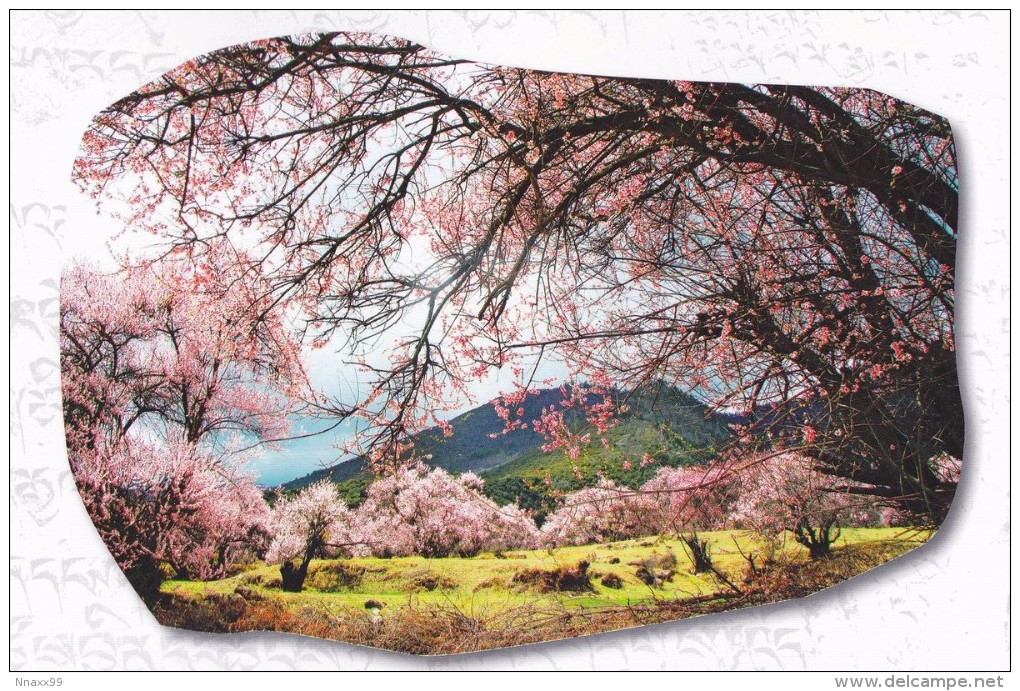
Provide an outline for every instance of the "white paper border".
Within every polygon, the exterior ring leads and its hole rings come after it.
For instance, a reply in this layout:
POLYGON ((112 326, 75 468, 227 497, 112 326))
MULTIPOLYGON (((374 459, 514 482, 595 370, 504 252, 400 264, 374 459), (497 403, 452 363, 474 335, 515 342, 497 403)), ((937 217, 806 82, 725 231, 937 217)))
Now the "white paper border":
POLYGON ((11 124, 10 621, 11 670, 189 669, 1004 669, 1008 663, 1009 627, 1009 150, 1009 15, 1001 12, 671 12, 312 12, 87 12, 73 11, 15 11, 11 16, 11 124), (962 217, 958 277, 957 331, 968 428, 964 478, 952 515, 933 542, 919 551, 821 594, 794 602, 596 636, 470 655, 420 658, 283 634, 200 634, 160 628, 130 589, 90 525, 71 481, 63 451, 55 329, 60 253, 101 235, 107 227, 67 179, 79 138, 94 112, 170 67, 214 48, 267 36, 334 29, 373 31, 414 39, 446 53, 487 62, 554 70, 650 77, 864 86, 890 93, 950 118, 961 160, 962 217))

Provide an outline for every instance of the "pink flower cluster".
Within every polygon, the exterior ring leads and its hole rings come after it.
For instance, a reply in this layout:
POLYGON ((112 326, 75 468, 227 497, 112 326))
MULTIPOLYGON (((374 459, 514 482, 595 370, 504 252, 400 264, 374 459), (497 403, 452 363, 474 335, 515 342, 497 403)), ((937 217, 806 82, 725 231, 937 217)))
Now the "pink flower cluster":
POLYGON ((483 480, 472 473, 454 476, 441 469, 429 469, 420 464, 398 469, 368 486, 366 500, 357 509, 349 509, 338 496, 333 485, 320 483, 305 489, 294 498, 279 502, 273 509, 276 538, 266 558, 271 562, 296 557, 317 541, 327 547, 322 553, 342 551, 352 555, 401 556, 417 554, 429 557, 470 556, 484 550, 537 547, 538 532, 531 515, 514 505, 500 507, 482 494, 483 480))
POLYGON ((130 579, 152 577, 144 571, 168 563, 179 578, 209 579, 223 576, 231 564, 256 558, 265 548, 269 534, 269 508, 249 475, 224 466, 222 462, 179 439, 163 444, 136 442, 111 444, 101 443, 92 449, 78 451, 72 458, 81 495, 100 535, 130 579))
POLYGON ((63 274, 60 331, 64 415, 70 463, 85 504, 106 544, 138 589, 151 592, 160 579, 160 563, 168 563, 179 577, 220 577, 238 560, 255 558, 264 551, 269 535, 269 509, 251 475, 241 471, 246 458, 241 446, 286 432, 291 395, 306 384, 295 341, 279 316, 268 310, 265 285, 238 262, 234 252, 221 268, 208 263, 181 263, 171 259, 129 268, 110 276, 82 266, 74 266, 63 274))
POLYGON ((548 516, 542 527, 543 542, 550 545, 583 544, 615 540, 689 529, 708 530, 723 528, 737 492, 731 475, 712 466, 687 466, 677 468, 661 467, 653 477, 636 490, 603 479, 597 486, 578 490, 564 497, 560 508, 548 516))

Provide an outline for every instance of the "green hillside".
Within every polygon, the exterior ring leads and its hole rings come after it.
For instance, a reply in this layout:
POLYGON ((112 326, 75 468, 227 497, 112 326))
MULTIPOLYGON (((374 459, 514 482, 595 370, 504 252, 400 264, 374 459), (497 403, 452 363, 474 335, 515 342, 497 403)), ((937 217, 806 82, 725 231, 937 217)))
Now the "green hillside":
POLYGON ((563 449, 542 450, 540 446, 503 465, 483 473, 486 493, 499 503, 513 502, 543 514, 553 507, 556 493, 592 486, 601 476, 623 485, 635 488, 651 478, 659 467, 693 464, 708 461, 730 434, 726 418, 712 415, 706 407, 692 398, 672 389, 661 388, 633 393, 627 400, 631 410, 620 416, 620 421, 601 436, 605 443, 594 435, 591 443, 581 449, 577 459, 570 459, 563 449))
MULTIPOLYGON (((595 434, 576 460, 569 458, 563 449, 542 450, 546 440, 529 428, 504 433, 504 423, 489 402, 451 420, 453 435, 445 438, 438 428, 427 429, 414 438, 416 448, 423 454, 431 454, 430 465, 458 473, 474 471, 486 480, 486 493, 499 503, 516 503, 544 514, 553 504, 556 492, 593 485, 600 475, 632 487, 643 483, 662 465, 676 466, 706 461, 730 434, 726 416, 713 415, 705 405, 670 387, 663 385, 615 395, 626 403, 630 408, 619 416, 619 422, 602 435, 605 445, 595 434), (647 453, 649 462, 641 462, 647 453)), ((348 503, 357 504, 372 477, 360 457, 285 483, 284 488, 293 491, 324 478, 339 484, 348 503)), ((564 394, 558 389, 545 389, 524 400, 524 420, 538 418, 543 408, 561 403, 564 394)), ((591 431, 582 416, 574 417, 572 423, 581 434, 591 431)))
MULTIPOLYGON (((454 434, 447 438, 438 427, 427 429, 413 437, 416 450, 423 455, 431 455, 430 464, 456 473, 484 471, 514 460, 541 447, 544 441, 541 436, 529 428, 515 430, 504 434, 504 421, 499 417, 491 403, 486 403, 458 416, 449 422, 454 434)), ((357 503, 361 492, 372 479, 363 457, 358 457, 292 480, 282 486, 287 490, 297 490, 325 478, 341 485, 348 503, 357 503)), ((533 419, 539 416, 543 407, 559 404, 563 398, 560 389, 545 389, 530 397, 524 402, 525 419, 533 419)))

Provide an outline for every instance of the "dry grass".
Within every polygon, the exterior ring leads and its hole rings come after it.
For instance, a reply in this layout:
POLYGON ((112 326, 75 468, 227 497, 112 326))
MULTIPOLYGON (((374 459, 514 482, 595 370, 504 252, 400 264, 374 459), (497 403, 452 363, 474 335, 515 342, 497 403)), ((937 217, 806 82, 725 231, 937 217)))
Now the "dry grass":
MULTIPOLYGON (((209 592, 199 596, 189 593, 165 593, 153 610, 158 620, 165 625, 207 631, 233 632, 263 630, 291 632, 416 654, 451 654, 532 643, 625 628, 780 601, 813 593, 860 573, 908 551, 913 545, 896 540, 844 545, 828 558, 816 561, 794 561, 778 565, 744 583, 740 593, 722 587, 716 592, 677 599, 648 600, 628 606, 589 607, 538 599, 534 604, 480 598, 477 602, 456 600, 422 602, 409 595, 405 604, 370 610, 320 599, 302 604, 240 584, 234 593, 209 592)), ((408 573, 423 589, 440 591, 444 584, 432 573, 408 573)), ((356 573, 334 567, 317 572, 348 584, 356 573)), ((542 573, 542 584, 554 576, 542 573)))

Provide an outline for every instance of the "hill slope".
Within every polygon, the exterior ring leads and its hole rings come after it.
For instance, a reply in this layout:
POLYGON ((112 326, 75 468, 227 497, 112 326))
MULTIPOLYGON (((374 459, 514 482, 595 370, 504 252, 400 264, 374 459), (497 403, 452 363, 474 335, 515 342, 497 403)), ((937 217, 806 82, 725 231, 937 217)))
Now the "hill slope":
MULTIPOLYGON (((460 415, 450 421, 454 434, 446 438, 437 426, 423 431, 413 437, 415 448, 422 454, 432 454, 431 465, 458 473, 470 471, 479 472, 504 464, 540 447, 544 441, 540 435, 529 428, 516 430, 503 434, 504 424, 491 403, 486 403, 460 415)), ((342 484, 368 472, 365 457, 357 457, 284 483, 283 488, 290 490, 299 489, 315 482, 325 479, 342 484)), ((559 389, 546 389, 533 396, 529 396, 523 405, 526 419, 533 419, 539 415, 543 407, 558 404, 564 399, 559 389)))
MULTIPOLYGON (((595 483, 599 474, 622 484, 636 486, 655 473, 657 466, 690 464, 706 460, 729 435, 728 417, 713 415, 706 406, 678 390, 663 385, 615 395, 628 404, 629 410, 619 416, 619 422, 604 433, 605 445, 593 435, 593 443, 582 449, 578 459, 569 459, 562 449, 542 450, 546 440, 529 427, 504 433, 504 423, 489 402, 450 420, 453 435, 446 438, 438 427, 425 430, 412 438, 419 453, 430 455, 429 464, 456 473, 471 471, 481 474, 486 481, 486 493, 501 503, 515 502, 540 511, 549 509, 554 491, 573 489, 595 483)), ((349 503, 357 503, 372 477, 362 456, 287 482, 283 487, 294 491, 324 478, 340 484, 349 503)), ((561 404, 564 395, 559 388, 542 390, 523 401, 524 420, 536 419, 545 407, 561 404)), ((588 425, 579 414, 570 421, 581 431, 588 425)))

